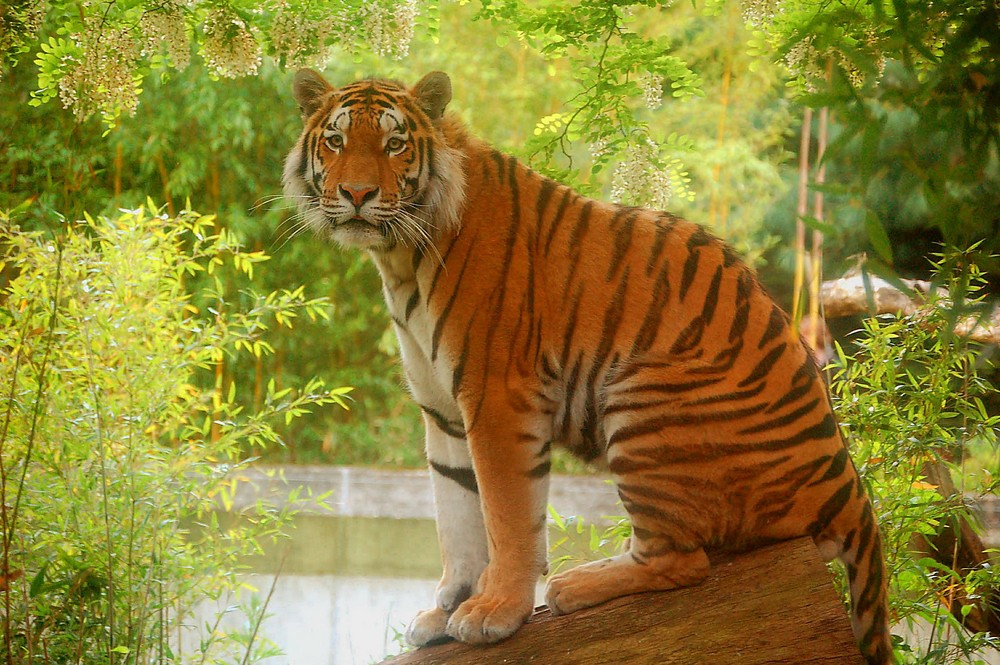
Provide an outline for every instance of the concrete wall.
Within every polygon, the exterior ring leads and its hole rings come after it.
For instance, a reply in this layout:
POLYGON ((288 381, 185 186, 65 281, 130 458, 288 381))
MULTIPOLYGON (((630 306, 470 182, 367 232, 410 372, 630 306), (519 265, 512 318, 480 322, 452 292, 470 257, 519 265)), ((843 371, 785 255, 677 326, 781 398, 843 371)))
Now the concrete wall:
MULTIPOLYGON (((239 483, 234 508, 246 507, 261 499, 281 505, 290 492, 298 488, 301 496, 306 499, 301 507, 304 513, 331 516, 434 520, 434 507, 428 471, 391 471, 352 467, 324 466, 265 466, 261 465, 239 473, 247 482, 239 483)), ((550 502, 560 514, 581 516, 589 523, 606 524, 605 517, 623 514, 614 486, 605 478, 553 475, 550 484, 550 502)), ((976 500, 985 528, 984 539, 989 547, 1000 547, 1000 496, 987 496, 976 500)))

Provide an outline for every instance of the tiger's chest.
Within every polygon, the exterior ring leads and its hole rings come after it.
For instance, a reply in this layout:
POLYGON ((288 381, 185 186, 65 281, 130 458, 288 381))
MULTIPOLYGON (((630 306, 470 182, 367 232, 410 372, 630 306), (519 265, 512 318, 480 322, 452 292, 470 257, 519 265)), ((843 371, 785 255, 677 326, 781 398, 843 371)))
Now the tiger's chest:
POLYGON ((454 394, 454 352, 443 343, 440 335, 435 334, 438 318, 431 310, 425 298, 429 286, 420 282, 415 274, 392 269, 383 262, 379 266, 383 281, 383 293, 399 344, 401 360, 409 389, 414 399, 425 412, 439 414, 449 421, 458 423, 462 420, 454 394))

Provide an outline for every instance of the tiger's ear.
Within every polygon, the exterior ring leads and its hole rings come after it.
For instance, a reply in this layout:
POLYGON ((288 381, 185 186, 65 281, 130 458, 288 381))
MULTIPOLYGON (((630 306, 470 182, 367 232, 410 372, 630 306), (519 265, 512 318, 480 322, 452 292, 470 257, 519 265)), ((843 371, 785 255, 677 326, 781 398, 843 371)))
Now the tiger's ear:
POLYGON ((334 89, 319 73, 311 69, 301 69, 295 73, 292 87, 293 95, 298 104, 304 119, 309 117, 319 108, 326 93, 334 89))
POLYGON ((452 89, 450 79, 444 72, 436 71, 428 74, 421 79, 413 89, 412 93, 420 108, 433 120, 437 120, 442 116, 447 105, 452 99, 452 89))

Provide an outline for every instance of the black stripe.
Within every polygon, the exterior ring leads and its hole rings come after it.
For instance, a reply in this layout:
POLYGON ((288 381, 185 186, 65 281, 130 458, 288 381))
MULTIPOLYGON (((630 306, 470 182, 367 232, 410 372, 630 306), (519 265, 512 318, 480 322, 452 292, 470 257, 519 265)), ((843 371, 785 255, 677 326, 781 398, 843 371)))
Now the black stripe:
POLYGON ((416 288, 413 293, 408 300, 405 310, 405 318, 407 321, 410 317, 413 311, 419 302, 420 299, 419 288, 416 288))
POLYGON ((563 196, 552 220, 547 237, 545 241, 543 251, 546 256, 549 254, 550 248, 556 232, 568 206, 570 200, 574 193, 570 188, 566 188, 564 192, 563 196))
MULTIPOLYGON (((630 386, 620 392, 626 394, 638 392, 654 392, 672 394, 682 393, 719 383, 723 378, 710 378, 706 379, 701 379, 679 383, 647 383, 630 386)), ((620 376, 616 380, 623 380, 620 376)))
POLYGON ((656 225, 654 240, 651 246, 649 258, 647 259, 646 272, 647 276, 652 274, 652 272, 663 251, 667 237, 672 227, 658 223, 656 225))
POLYGON ((497 171, 497 179, 501 184, 505 180, 506 170, 506 164, 507 156, 496 150, 492 150, 490 155, 496 165, 497 171))
POLYGON ((536 203, 535 210, 536 215, 539 222, 539 228, 544 217, 545 210, 557 185, 553 180, 543 179, 536 203))
POLYGON ((453 371, 452 384, 452 396, 457 398, 464 374, 465 366, 468 356, 469 346, 470 340, 469 331, 467 331, 463 341, 463 348, 458 361, 453 371))
POLYGON ((549 474, 551 469, 551 460, 544 460, 527 472, 528 477, 533 478, 540 478, 549 474))
POLYGON ((705 320, 699 315, 686 326, 677 337, 669 352, 672 355, 681 355, 690 351, 700 344, 705 328, 705 320))
MULTIPOLYGON (((455 283, 455 287, 439 316, 434 328, 432 335, 431 360, 433 361, 437 359, 438 346, 446 323, 449 317, 455 303, 459 298, 459 292, 461 288, 462 281, 472 253, 466 252, 459 274, 455 283)), ((432 291, 435 286, 432 282, 432 291)), ((430 295, 427 296, 429 301, 430 295)))
POLYGON ((738 434, 752 434, 771 430, 789 425, 795 422, 807 414, 815 410, 820 402, 820 398, 817 398, 785 415, 771 419, 750 427, 739 430, 738 434))
POLYGON ((664 262, 658 275, 654 281, 652 295, 639 330, 633 343, 632 353, 633 357, 649 350, 654 342, 662 320, 664 310, 669 302, 671 291, 668 275, 669 267, 669 262, 664 262))
POLYGON ((765 383, 760 383, 754 388, 741 391, 735 391, 706 397, 691 401, 684 402, 684 406, 689 407, 711 405, 731 401, 743 401, 759 395, 766 387, 765 383))
MULTIPOLYGON (((832 415, 828 414, 819 424, 807 428, 792 436, 753 443, 717 443, 706 442, 691 446, 674 446, 668 447, 660 445, 636 451, 629 451, 634 455, 641 455, 649 459, 647 466, 643 467, 638 462, 635 468, 661 468, 666 464, 687 463, 702 463, 739 454, 751 454, 763 452, 773 452, 789 449, 811 441, 827 438, 837 429, 832 415)), ((689 416, 683 424, 692 424, 689 416)), ((655 427, 650 431, 657 431, 655 427)), ((609 439, 609 448, 612 443, 609 439)))
POLYGON ((784 312, 774 304, 771 310, 767 327, 758 344, 758 349, 762 349, 771 341, 779 336, 786 327, 786 318, 784 312))
POLYGON ((479 491, 476 477, 473 468, 457 467, 452 467, 429 460, 429 464, 432 469, 439 474, 455 482, 468 491, 478 494, 479 491))
POLYGON ((750 303, 750 296, 752 292, 754 282, 747 269, 739 273, 737 280, 736 310, 729 333, 728 338, 730 342, 742 337, 747 327, 749 319, 750 303))
POLYGON ((700 257, 700 251, 696 250, 690 252, 686 258, 682 273, 682 278, 679 291, 679 297, 682 302, 685 298, 686 294, 693 282, 696 274, 700 257))
POLYGON ((854 478, 850 478, 832 495, 829 498, 821 507, 817 515, 817 519, 808 527, 807 532, 814 538, 818 537, 843 510, 850 498, 855 482, 854 478))
POLYGON ((578 251, 580 243, 589 226, 589 222, 593 207, 593 201, 588 201, 581 210, 574 227, 569 240, 569 247, 578 251))
POLYGON ((636 210, 620 209, 611 221, 613 225, 619 217, 627 212, 629 213, 624 223, 622 228, 614 231, 614 251, 604 280, 609 283, 618 271, 623 260, 625 258, 633 236, 636 218, 636 210))
POLYGON ((784 352, 787 346, 787 343, 781 343, 771 350, 765 357, 760 360, 747 377, 738 384, 739 387, 745 387, 765 377, 772 369, 774 364, 777 360, 784 352))
POLYGON ((738 339, 733 345, 718 353, 712 360, 710 365, 702 367, 696 367, 688 370, 688 374, 698 375, 701 374, 717 374, 727 372, 731 369, 742 350, 743 344, 742 339, 738 339))
MULTIPOLYGON (((823 476, 812 482, 809 486, 814 486, 840 477, 845 471, 849 457, 847 450, 842 448, 832 459, 829 466, 823 476)), ((843 546, 847 549, 847 543, 843 546)))
POLYGON ((722 266, 717 266, 713 279, 704 298, 704 304, 701 318, 703 319, 705 327, 710 325, 714 315, 718 300, 722 276, 722 266))
POLYGON ((449 421, 444 415, 430 407, 421 404, 420 407, 434 422, 441 431, 454 438, 464 439, 466 436, 463 425, 459 422, 449 421))
MULTIPOLYGON (((668 413, 631 423, 620 428, 613 432, 608 440, 609 448, 617 443, 649 434, 657 433, 671 427, 684 426, 693 426, 702 423, 710 423, 744 418, 758 411, 756 405, 737 409, 718 411, 694 417, 688 413, 668 413)), ((672 452, 672 448, 664 447, 664 453, 672 452)))

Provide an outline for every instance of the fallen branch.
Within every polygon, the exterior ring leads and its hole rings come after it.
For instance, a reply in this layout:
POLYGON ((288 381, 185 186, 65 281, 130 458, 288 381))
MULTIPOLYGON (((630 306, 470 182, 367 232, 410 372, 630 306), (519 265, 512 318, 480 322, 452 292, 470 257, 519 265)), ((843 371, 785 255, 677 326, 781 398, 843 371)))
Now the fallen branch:
MULTIPOLYGON (((934 298, 941 303, 949 303, 944 292, 927 281, 903 279, 899 281, 910 289, 910 293, 903 292, 895 285, 881 278, 871 275, 866 281, 861 275, 855 274, 823 282, 820 292, 825 318, 837 318, 858 314, 894 314, 906 316, 917 315, 928 307, 934 298)), ((954 332, 958 335, 980 343, 1000 345, 1000 308, 995 308, 989 317, 966 316, 956 323, 954 332)))

